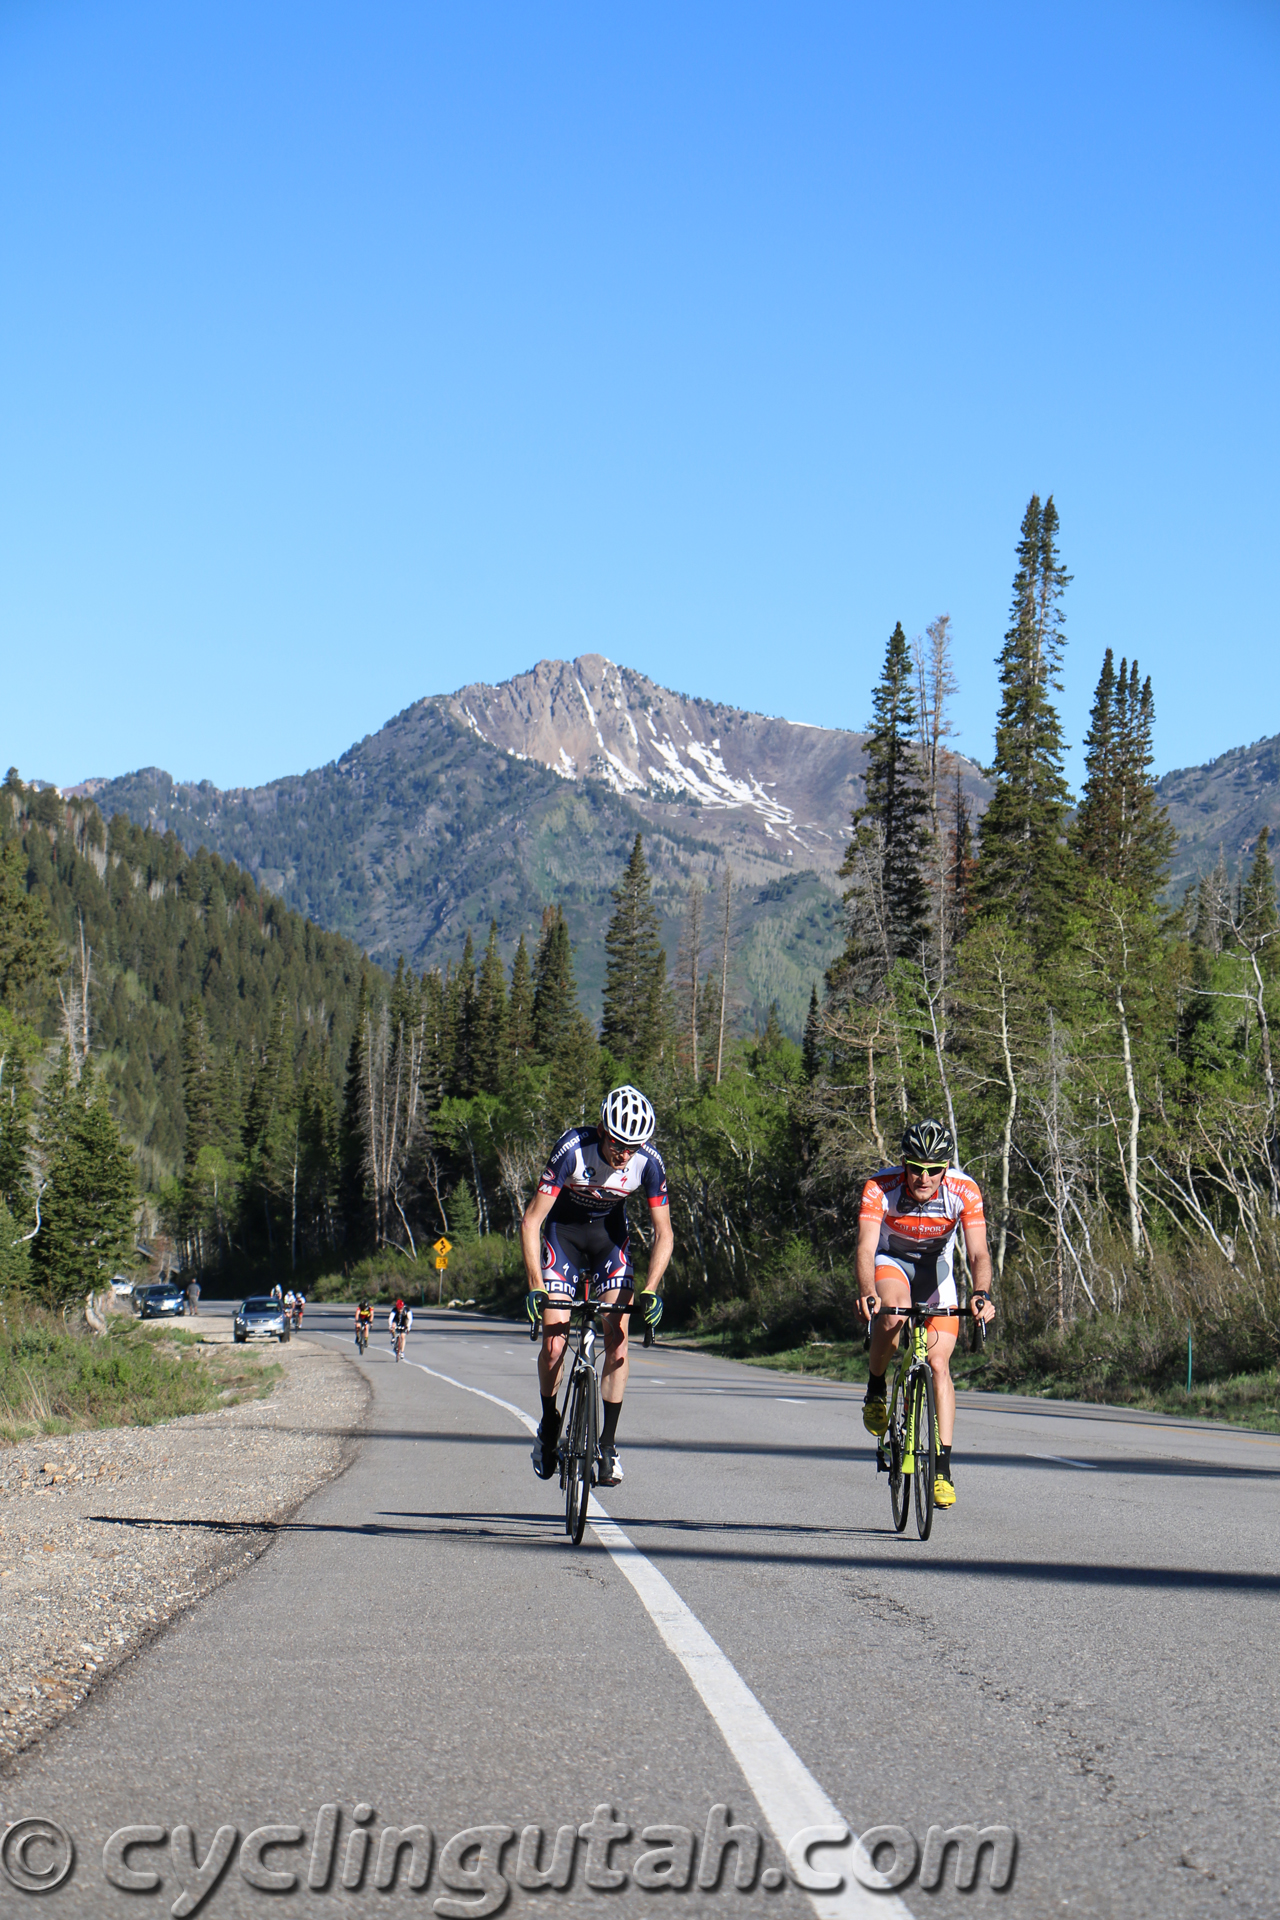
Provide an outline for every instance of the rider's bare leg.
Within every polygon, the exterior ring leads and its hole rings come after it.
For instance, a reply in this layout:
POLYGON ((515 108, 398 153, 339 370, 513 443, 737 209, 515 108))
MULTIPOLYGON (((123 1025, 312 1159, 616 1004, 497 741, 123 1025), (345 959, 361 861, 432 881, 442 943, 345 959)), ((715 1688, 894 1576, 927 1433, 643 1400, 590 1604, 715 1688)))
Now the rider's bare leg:
MULTIPOLYGON (((898 1347, 900 1330, 903 1323, 900 1318, 878 1314, 873 1322, 870 1349, 870 1371, 878 1375, 885 1374, 898 1347)), ((905 1308, 910 1305, 910 1287, 904 1275, 896 1268, 881 1266, 876 1269, 875 1280, 877 1295, 884 1307, 905 1308)))
MULTIPOLYGON (((622 1404, 629 1372, 628 1330, 629 1321, 626 1317, 611 1314, 603 1317, 602 1323, 605 1355, 601 1379, 601 1390, 603 1402, 622 1404)), ((624 1303, 632 1298, 632 1288, 614 1288, 600 1295, 601 1300, 607 1303, 624 1303)))
POLYGON ((542 1315, 543 1335, 538 1357, 538 1371, 540 1394, 545 1399, 553 1398, 558 1394, 563 1368, 566 1341, 565 1333, 569 1320, 568 1308, 547 1307, 542 1315))
POLYGON ((950 1373, 949 1362, 956 1343, 958 1323, 955 1319, 939 1318, 928 1331, 928 1360, 933 1376, 940 1445, 950 1447, 953 1440, 955 1408, 955 1392, 950 1373))

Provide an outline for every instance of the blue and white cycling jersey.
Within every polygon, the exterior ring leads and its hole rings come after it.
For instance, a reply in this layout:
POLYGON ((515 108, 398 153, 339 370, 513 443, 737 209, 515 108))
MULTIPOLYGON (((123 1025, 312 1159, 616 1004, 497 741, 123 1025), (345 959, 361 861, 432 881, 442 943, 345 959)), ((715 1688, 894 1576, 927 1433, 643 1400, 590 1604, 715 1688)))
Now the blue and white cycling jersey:
POLYGON ((594 1126, 566 1131, 555 1144, 538 1186, 539 1193, 558 1195, 547 1219, 562 1224, 602 1221, 616 1213, 623 1214, 628 1197, 641 1192, 651 1206, 667 1206, 668 1200, 665 1166, 655 1146, 641 1145, 621 1168, 611 1167, 599 1151, 599 1129, 594 1126))

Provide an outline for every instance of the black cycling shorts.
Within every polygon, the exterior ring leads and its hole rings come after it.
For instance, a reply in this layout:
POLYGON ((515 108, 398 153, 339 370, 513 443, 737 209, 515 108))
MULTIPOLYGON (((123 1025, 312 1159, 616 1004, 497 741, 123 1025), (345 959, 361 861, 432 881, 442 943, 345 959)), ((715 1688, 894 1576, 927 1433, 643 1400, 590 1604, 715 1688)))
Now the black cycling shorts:
POLYGON ((574 1298, 586 1284, 592 1292, 633 1287, 633 1272, 625 1214, 619 1219, 610 1216, 579 1222, 557 1222, 550 1219, 544 1224, 542 1280, 549 1293, 574 1298))

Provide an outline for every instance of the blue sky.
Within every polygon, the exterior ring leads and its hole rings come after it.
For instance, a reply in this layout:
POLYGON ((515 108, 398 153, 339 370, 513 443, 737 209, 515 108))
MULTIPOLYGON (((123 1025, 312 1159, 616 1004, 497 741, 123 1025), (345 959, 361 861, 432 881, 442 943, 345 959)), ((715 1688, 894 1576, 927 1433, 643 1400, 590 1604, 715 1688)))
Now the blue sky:
POLYGON ((0 761, 59 784, 151 763, 228 786, 319 765, 421 695, 594 649, 681 690, 808 721, 862 726, 890 627, 953 614, 961 748, 988 756, 1018 522, 1031 491, 1055 493, 1070 570, 1064 725, 1077 743, 1107 644, 1153 673, 1162 770, 1280 730, 1276 570, 1279 8, 1240 0, 1091 5, 608 5, 222 0, 4 0, 0 24, 0 761))

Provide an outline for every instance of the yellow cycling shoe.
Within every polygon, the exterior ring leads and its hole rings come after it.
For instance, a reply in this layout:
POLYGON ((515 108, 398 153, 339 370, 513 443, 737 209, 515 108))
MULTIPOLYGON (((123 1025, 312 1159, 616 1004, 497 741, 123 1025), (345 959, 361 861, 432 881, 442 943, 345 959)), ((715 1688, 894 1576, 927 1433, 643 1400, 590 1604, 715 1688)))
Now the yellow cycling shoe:
POLYGON ((934 1502, 936 1508, 951 1508, 956 1503, 956 1493, 952 1481, 939 1472, 935 1477, 934 1488, 934 1502))
POLYGON ((864 1400, 862 1411, 863 1424, 867 1431, 878 1438, 886 1432, 889 1420, 887 1399, 886 1395, 874 1396, 868 1395, 864 1400))

